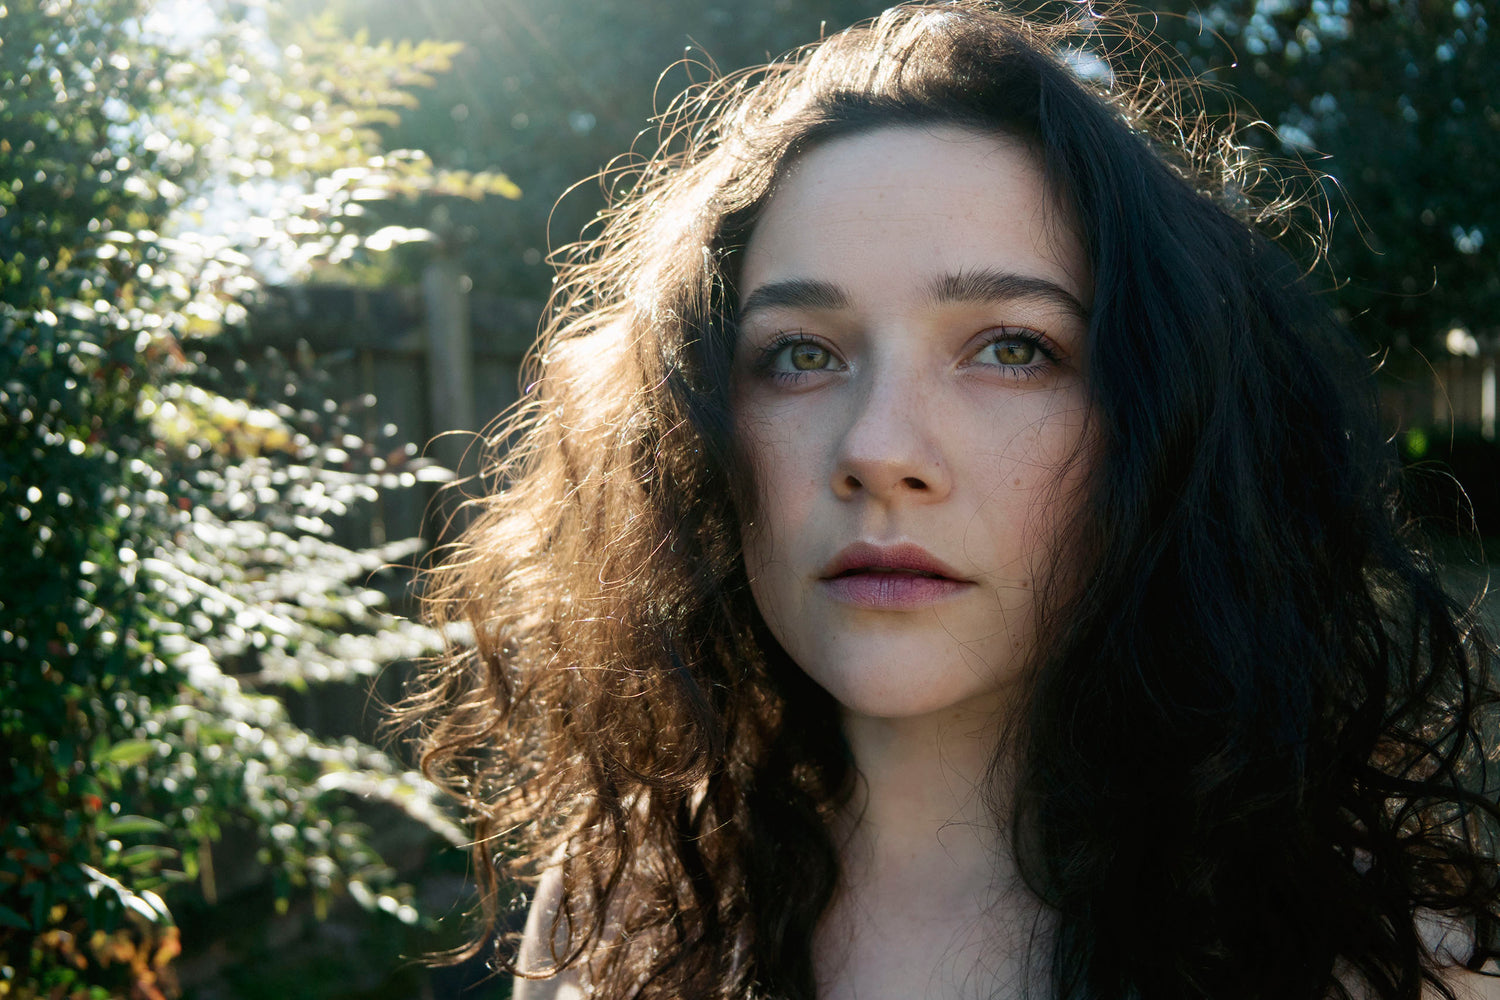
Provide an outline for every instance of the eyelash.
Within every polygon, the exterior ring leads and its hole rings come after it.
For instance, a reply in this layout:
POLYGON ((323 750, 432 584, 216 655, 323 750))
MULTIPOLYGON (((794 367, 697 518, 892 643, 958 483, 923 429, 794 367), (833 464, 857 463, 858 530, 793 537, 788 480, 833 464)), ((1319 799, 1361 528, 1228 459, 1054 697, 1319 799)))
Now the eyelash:
POLYGON ((1038 331, 1023 327, 998 327, 993 331, 995 335, 986 339, 975 355, 983 352, 998 344, 1016 342, 1028 344, 1035 349, 1037 357, 1031 364, 1018 365, 995 362, 996 366, 1003 369, 1012 376, 1025 379, 1037 378, 1059 363, 1059 357, 1048 338, 1038 331))
MULTIPOLYGON (((1025 343, 1033 347, 1039 357, 1032 363, 1024 365, 1006 364, 998 361, 993 364, 1013 377, 1027 379, 1039 377, 1059 362, 1059 357, 1046 336, 1038 331, 1023 327, 998 327, 993 330, 994 335, 984 341, 975 353, 975 357, 998 344, 1013 342, 1025 343)), ((802 370, 778 367, 777 360, 790 348, 803 344, 811 344, 828 353, 836 364, 841 364, 832 348, 821 340, 800 330, 781 331, 773 341, 759 350, 754 366, 757 373, 783 383, 794 384, 829 368, 802 370)))
POLYGON ((759 374, 777 381, 790 384, 800 382, 809 376, 828 369, 797 370, 777 367, 777 359, 790 348, 802 344, 811 344, 826 352, 836 363, 837 357, 831 347, 817 338, 799 330, 781 331, 772 342, 761 348, 755 361, 755 369, 759 374))

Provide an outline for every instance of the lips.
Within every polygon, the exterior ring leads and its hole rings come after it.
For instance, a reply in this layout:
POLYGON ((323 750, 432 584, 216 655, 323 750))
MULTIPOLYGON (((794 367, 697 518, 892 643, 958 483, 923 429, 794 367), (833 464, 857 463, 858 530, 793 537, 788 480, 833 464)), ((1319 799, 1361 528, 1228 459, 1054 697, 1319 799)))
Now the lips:
POLYGON ((820 585, 834 600, 863 607, 886 610, 913 610, 934 604, 962 592, 976 584, 919 546, 912 544, 882 546, 859 542, 846 547, 825 567, 820 577, 820 585))
POLYGON ((960 574, 918 545, 908 543, 889 546, 882 546, 864 542, 857 542, 846 547, 827 565, 821 575, 824 580, 868 572, 910 575, 945 579, 970 583, 960 574))

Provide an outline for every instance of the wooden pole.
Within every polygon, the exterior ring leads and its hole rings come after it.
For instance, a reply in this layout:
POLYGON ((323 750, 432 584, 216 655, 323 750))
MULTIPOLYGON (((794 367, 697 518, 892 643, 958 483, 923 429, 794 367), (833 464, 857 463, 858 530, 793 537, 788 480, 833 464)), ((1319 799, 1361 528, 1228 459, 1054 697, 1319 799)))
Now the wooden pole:
MULTIPOLYGON (((457 261, 447 256, 436 256, 425 268, 422 283, 426 319, 429 438, 452 431, 469 432, 476 430, 473 371, 474 366, 468 293, 470 280, 459 272, 457 261)), ((456 469, 472 438, 466 432, 440 437, 430 445, 430 453, 449 468, 456 469)))
POLYGON ((1481 434, 1484 440, 1493 442, 1496 438, 1497 410, 1497 358, 1493 353, 1484 359, 1481 378, 1480 424, 1481 434))

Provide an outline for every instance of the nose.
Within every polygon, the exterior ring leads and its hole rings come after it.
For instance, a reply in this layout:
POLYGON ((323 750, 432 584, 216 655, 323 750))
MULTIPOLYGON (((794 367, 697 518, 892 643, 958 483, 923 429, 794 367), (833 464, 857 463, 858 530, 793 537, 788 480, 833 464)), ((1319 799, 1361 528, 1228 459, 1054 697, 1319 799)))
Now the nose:
POLYGON ((841 499, 855 499, 862 495, 883 502, 929 502, 946 498, 951 488, 951 470, 945 461, 930 392, 915 378, 891 377, 872 380, 864 392, 853 396, 846 426, 838 442, 831 483, 835 495, 841 499))

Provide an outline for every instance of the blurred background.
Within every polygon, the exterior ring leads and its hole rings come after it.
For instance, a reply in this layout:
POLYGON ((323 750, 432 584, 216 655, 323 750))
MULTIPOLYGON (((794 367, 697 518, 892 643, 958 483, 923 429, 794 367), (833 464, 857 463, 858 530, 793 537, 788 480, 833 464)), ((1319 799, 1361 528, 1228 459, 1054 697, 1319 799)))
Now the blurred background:
MULTIPOLYGON (((516 397, 518 368, 550 289, 549 251, 576 239, 605 203, 595 175, 618 154, 653 148, 652 115, 691 82, 758 62, 879 11, 881 3, 829 0, 0 0, 0 552, 0 997, 372 998, 506 996, 481 960, 430 968, 420 957, 465 942, 472 899, 464 832, 380 719, 413 663, 437 650, 440 638, 415 622, 410 568, 441 539, 455 506, 438 487, 473 470, 477 434, 516 397)), ((1488 575, 1484 539, 1500 536, 1500 450, 1496 443, 1496 364, 1500 337, 1500 54, 1482 0, 1269 0, 1195 5, 1178 0, 1147 23, 1214 115, 1237 113, 1264 154, 1320 173, 1298 225, 1329 234, 1327 261, 1293 239, 1377 363, 1387 424, 1409 466, 1412 498, 1460 593, 1477 596, 1488 575)))

